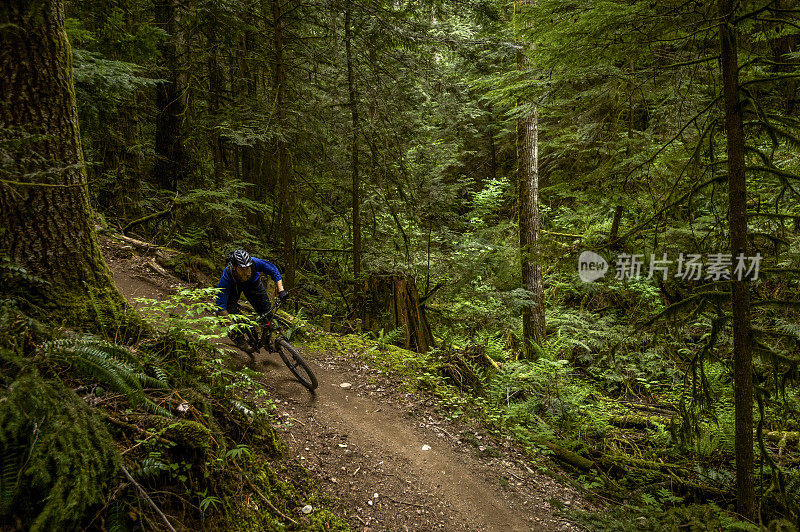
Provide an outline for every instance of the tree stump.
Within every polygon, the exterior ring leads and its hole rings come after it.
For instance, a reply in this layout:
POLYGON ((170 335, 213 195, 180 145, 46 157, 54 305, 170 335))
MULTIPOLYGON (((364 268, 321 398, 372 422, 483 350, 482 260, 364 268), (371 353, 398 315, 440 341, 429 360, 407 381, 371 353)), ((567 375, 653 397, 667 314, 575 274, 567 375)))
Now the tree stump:
POLYGON ((374 274, 365 281, 365 293, 364 326, 370 330, 392 330, 403 327, 402 347, 420 352, 426 352, 435 346, 432 334, 419 295, 414 277, 401 274, 374 274))

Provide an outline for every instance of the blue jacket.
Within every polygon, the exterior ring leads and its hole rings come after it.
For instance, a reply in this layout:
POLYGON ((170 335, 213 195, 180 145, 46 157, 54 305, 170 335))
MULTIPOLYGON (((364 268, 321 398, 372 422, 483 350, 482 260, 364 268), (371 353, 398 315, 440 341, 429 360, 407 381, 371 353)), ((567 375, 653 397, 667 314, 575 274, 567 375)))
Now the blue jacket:
POLYGON ((261 278, 261 273, 267 274, 276 282, 282 279, 277 267, 273 264, 258 258, 252 257, 251 278, 243 282, 239 282, 236 280, 231 267, 229 265, 223 270, 222 275, 217 287, 222 289, 217 296, 216 303, 223 310, 227 309, 227 301, 232 288, 238 284, 241 290, 256 287, 261 278))

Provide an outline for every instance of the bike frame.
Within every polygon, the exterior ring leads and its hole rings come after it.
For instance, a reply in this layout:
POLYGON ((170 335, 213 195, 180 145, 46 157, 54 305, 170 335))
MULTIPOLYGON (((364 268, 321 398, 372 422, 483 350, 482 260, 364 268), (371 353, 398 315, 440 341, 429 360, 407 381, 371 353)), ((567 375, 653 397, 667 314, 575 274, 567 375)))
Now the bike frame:
POLYGON ((283 303, 279 298, 275 298, 269 311, 259 316, 256 321, 259 324, 250 328, 245 333, 253 349, 257 351, 264 347, 270 352, 276 351, 271 344, 270 339, 273 334, 275 334, 273 341, 279 338, 287 339, 283 334, 279 323, 275 314, 283 303))

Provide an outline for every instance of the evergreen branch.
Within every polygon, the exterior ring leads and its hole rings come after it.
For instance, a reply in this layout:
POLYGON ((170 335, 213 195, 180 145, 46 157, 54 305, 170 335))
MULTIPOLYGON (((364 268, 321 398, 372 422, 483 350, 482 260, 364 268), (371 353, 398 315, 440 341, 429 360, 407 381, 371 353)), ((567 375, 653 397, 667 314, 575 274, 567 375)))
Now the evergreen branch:
POLYGON ((619 240, 625 239, 639 231, 642 227, 651 226, 653 222, 659 218, 670 209, 681 203, 688 198, 692 196, 697 192, 710 185, 719 182, 723 182, 727 180, 727 176, 721 175, 712 178, 696 186, 691 190, 672 202, 668 204, 652 216, 635 226, 618 239, 619 240))
POLYGON ((731 293, 722 291, 707 291, 694 294, 667 307, 658 313, 644 325, 648 326, 663 318, 675 316, 679 312, 687 307, 691 304, 696 303, 700 305, 710 301, 728 301, 731 293))
POLYGON ((627 180, 632 174, 646 165, 651 163, 665 150, 674 142, 683 135, 687 128, 710 110, 720 100, 722 96, 717 96, 710 101, 705 107, 686 122, 684 124, 667 142, 660 146, 658 150, 644 161, 630 170, 623 179, 627 180))
POLYGON ((783 25, 784 24, 792 27, 800 30, 800 25, 794 23, 784 19, 778 19, 769 17, 767 18, 762 17, 758 17, 754 19, 762 22, 768 22, 775 23, 779 25, 783 25))
POLYGON ((755 85, 763 83, 768 83, 780 81, 787 79, 796 79, 800 78, 800 73, 795 74, 789 74, 779 75, 761 78, 740 82, 740 88, 745 87, 751 85, 755 85))
POLYGON ((731 24, 736 25, 745 20, 756 17, 762 13, 766 11, 772 11, 774 12, 776 8, 772 8, 771 6, 779 2, 776 0, 771 0, 770 2, 759 8, 755 10, 745 14, 741 15, 733 20, 731 24))
POLYGON ((750 304, 755 308, 766 307, 785 307, 800 308, 800 301, 784 299, 764 299, 750 304))
POLYGON ((747 166, 746 170, 758 172, 764 172, 773 174, 782 178, 797 180, 800 180, 800 175, 794 174, 794 173, 779 169, 773 166, 747 166))
POLYGON ((164 210, 149 214, 142 217, 136 220, 131 221, 122 228, 121 231, 124 235, 131 228, 146 222, 153 219, 157 219, 168 215, 172 212, 175 206, 175 202, 170 202, 169 206, 164 210))

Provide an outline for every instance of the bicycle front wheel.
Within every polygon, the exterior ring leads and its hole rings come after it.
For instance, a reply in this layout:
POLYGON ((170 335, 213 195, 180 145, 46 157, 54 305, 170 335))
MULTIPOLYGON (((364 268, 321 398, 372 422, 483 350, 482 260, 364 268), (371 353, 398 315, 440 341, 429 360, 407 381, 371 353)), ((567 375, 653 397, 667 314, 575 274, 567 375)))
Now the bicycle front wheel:
POLYGON ((317 388, 318 384, 317 378, 303 358, 293 346, 285 338, 279 338, 275 344, 280 357, 299 382, 310 391, 312 391, 317 388))

